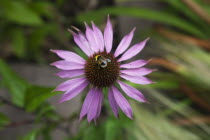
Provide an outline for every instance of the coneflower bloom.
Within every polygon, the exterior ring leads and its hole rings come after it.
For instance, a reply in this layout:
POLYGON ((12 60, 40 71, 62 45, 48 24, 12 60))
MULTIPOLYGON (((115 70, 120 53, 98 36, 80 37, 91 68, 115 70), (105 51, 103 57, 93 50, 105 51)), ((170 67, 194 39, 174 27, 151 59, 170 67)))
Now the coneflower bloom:
POLYGON ((65 91, 59 102, 63 102, 72 99, 80 93, 87 87, 89 88, 89 92, 87 94, 82 107, 80 114, 80 120, 86 115, 89 122, 98 118, 100 114, 104 95, 102 88, 108 88, 108 99, 111 107, 115 116, 118 117, 119 109, 121 109, 128 117, 132 119, 132 109, 129 103, 122 94, 121 90, 128 96, 138 101, 143 102, 147 102, 144 96, 141 92, 134 88, 121 81, 124 79, 129 81, 133 83, 144 85, 154 83, 144 76, 150 73, 155 70, 145 68, 141 67, 148 63, 148 61, 142 60, 138 60, 127 63, 122 62, 130 59, 138 54, 144 47, 148 39, 134 45, 129 48, 131 42, 134 34, 135 28, 128 34, 122 39, 114 53, 111 52, 112 48, 113 40, 113 32, 112 25, 108 16, 107 22, 104 33, 92 22, 92 28, 85 23, 86 29, 85 35, 81 31, 74 27, 77 33, 70 30, 73 36, 75 42, 78 46, 88 57, 86 60, 84 59, 74 52, 61 50, 51 50, 63 59, 63 60, 50 64, 62 70, 56 74, 62 78, 71 78, 65 82, 60 84, 54 91, 65 91))

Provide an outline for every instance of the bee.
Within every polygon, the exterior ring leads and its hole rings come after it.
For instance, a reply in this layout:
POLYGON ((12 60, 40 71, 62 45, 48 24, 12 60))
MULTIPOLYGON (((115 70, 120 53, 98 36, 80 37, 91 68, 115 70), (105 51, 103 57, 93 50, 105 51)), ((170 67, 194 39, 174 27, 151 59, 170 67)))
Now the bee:
POLYGON ((95 58, 96 62, 98 63, 101 68, 103 68, 107 67, 108 63, 112 61, 109 59, 107 59, 100 55, 96 55, 95 58))

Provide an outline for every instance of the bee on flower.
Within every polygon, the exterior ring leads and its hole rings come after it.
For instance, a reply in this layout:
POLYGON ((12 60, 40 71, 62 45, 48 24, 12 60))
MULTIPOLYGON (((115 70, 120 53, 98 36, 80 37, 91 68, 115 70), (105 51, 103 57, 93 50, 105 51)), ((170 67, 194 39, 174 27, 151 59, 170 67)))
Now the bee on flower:
POLYGON ((89 57, 85 60, 77 54, 73 52, 69 51, 59 50, 50 50, 57 54, 62 60, 50 64, 62 70, 56 74, 62 78, 71 78, 65 82, 58 85, 55 91, 62 91, 66 92, 61 96, 60 102, 70 100, 79 94, 87 87, 89 88, 89 92, 87 94, 82 107, 80 114, 80 119, 82 119, 86 114, 88 122, 90 122, 97 119, 100 115, 104 97, 103 88, 108 88, 108 99, 111 107, 115 116, 118 117, 120 108, 128 117, 132 119, 133 115, 132 109, 129 103, 119 90, 119 88, 128 96, 138 101, 143 102, 147 102, 143 94, 138 90, 134 88, 123 82, 123 80, 127 80, 133 83, 142 85, 154 83, 152 81, 145 77, 148 73, 149 74, 155 70, 153 69, 142 68, 149 62, 144 60, 137 60, 124 64, 123 61, 126 61, 139 54, 146 44, 149 39, 145 39, 145 40, 134 45, 129 48, 131 42, 134 34, 135 28, 128 34, 122 39, 114 53, 111 52, 112 48, 113 40, 113 32, 112 25, 108 15, 107 23, 103 34, 101 31, 92 21, 92 28, 85 23, 86 29, 85 35, 75 27, 77 33, 70 30, 73 36, 75 42, 78 46, 78 47, 89 57))

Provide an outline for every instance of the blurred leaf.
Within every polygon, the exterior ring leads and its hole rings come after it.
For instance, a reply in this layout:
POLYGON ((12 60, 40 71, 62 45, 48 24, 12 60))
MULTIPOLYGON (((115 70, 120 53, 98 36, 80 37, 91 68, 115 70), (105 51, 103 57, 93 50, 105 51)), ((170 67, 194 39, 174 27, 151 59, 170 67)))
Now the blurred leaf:
MULTIPOLYGON (((192 19, 197 23, 201 22, 200 20, 202 19, 198 16, 187 6, 180 0, 161 0, 159 1, 163 1, 167 3, 175 9, 177 9, 176 13, 177 11, 177 13, 180 12, 184 13, 186 15, 192 19)), ((170 6, 169 8, 171 8, 170 6)))
POLYGON ((12 44, 13 50, 16 55, 21 58, 24 57, 26 49, 26 39, 24 35, 23 30, 19 29, 21 28, 17 28, 13 30, 12 31, 12 44))
POLYGON ((120 129, 122 129, 120 125, 119 124, 119 123, 114 122, 117 120, 109 119, 108 119, 105 124, 105 140, 116 140, 117 134, 118 136, 121 131, 122 133, 122 130, 120 129))
POLYGON ((167 118, 154 113, 148 111, 138 106, 136 105, 138 104, 132 104, 132 106, 134 109, 135 115, 136 117, 134 121, 135 121, 135 125, 137 126, 137 131, 134 131, 134 134, 138 137, 136 138, 140 139, 138 132, 141 131, 144 133, 146 140, 188 140, 201 140, 200 137, 195 134, 194 133, 184 129, 171 123, 167 118))
POLYGON ((24 136, 21 140, 37 140, 37 136, 39 132, 36 128, 35 130, 33 130, 24 136))
POLYGON ((101 21, 103 21, 103 18, 108 14, 119 15, 128 16, 132 16, 134 17, 147 19, 157 21, 155 22, 160 22, 165 24, 174 26, 183 30, 196 36, 202 37, 206 37, 204 33, 200 31, 200 29, 189 22, 174 15, 161 11, 155 11, 151 9, 136 8, 120 7, 106 7, 108 8, 104 8, 94 11, 93 11, 82 13, 77 17, 78 22, 89 21, 93 20, 98 23, 101 21))
POLYGON ((39 110, 36 112, 37 116, 36 117, 36 121, 42 120, 43 117, 48 118, 52 120, 59 120, 60 118, 60 117, 55 111, 55 107, 46 102, 42 103, 42 106, 38 106, 40 107, 36 110, 39 110))
POLYGON ((32 112, 36 110, 39 106, 43 105, 43 104, 49 97, 53 96, 59 92, 53 92, 51 91, 55 88, 50 88, 38 86, 30 86, 32 87, 28 88, 25 96, 25 106, 27 111, 32 112))
POLYGON ((203 21, 199 16, 194 13, 194 11, 193 11, 185 4, 179 0, 161 0, 159 1, 163 1, 169 4, 170 5, 172 6, 170 7, 171 6, 166 7, 175 10, 173 9, 177 9, 176 12, 177 16, 179 16, 178 14, 182 13, 183 14, 184 14, 190 18, 195 23, 201 28, 205 27, 205 29, 209 30, 208 25, 204 22, 203 21))
POLYGON ((3 59, 0 59, 0 76, 1 76, 3 80, 2 80, 8 89, 9 89, 11 98, 12 98, 12 102, 16 105, 20 107, 23 107, 24 105, 24 95, 26 90, 29 85, 27 82, 20 77, 7 65, 3 59))
POLYGON ((46 39, 47 36, 53 34, 55 34, 57 29, 57 26, 54 24, 46 24, 48 25, 43 25, 43 26, 34 30, 31 34, 28 41, 29 48, 29 52, 28 57, 34 57, 38 59, 39 59, 40 55, 40 51, 41 51, 42 44, 46 39))
POLYGON ((166 58, 172 62, 178 64, 180 68, 179 68, 177 72, 180 74, 181 78, 185 80, 185 83, 191 83, 192 87, 202 88, 207 89, 210 85, 210 81, 208 77, 210 77, 210 71, 209 73, 210 65, 210 60, 209 62, 210 57, 209 53, 206 52, 200 48, 199 47, 187 44, 179 43, 170 43, 162 42, 161 45, 167 52, 166 58))
POLYGON ((156 83, 147 85, 141 86, 137 84, 129 82, 130 81, 126 81, 124 82, 132 86, 133 87, 141 89, 145 89, 150 87, 151 88, 165 90, 172 89, 176 89, 181 86, 180 85, 180 84, 176 82, 172 81, 162 80, 156 80, 154 81, 158 83, 156 83))
POLYGON ((80 48, 75 46, 73 47, 75 52, 79 55, 86 60, 88 59, 87 55, 80 49, 78 49, 80 48))
POLYGON ((159 112, 159 115, 168 116, 174 114, 172 113, 177 113, 177 111, 180 111, 184 109, 182 108, 185 108, 191 104, 193 102, 189 99, 183 101, 181 101, 174 106, 174 110, 173 110, 170 108, 159 112))
POLYGON ((98 126, 90 125, 92 126, 87 127, 89 128, 85 130, 87 131, 82 132, 84 133, 83 136, 82 140, 97 140, 101 138, 104 138, 104 131, 102 127, 104 127, 102 125, 98 126))
POLYGON ((56 127, 57 125, 53 123, 47 123, 41 128, 41 132, 42 138, 44 140, 53 140, 51 133, 52 133, 55 128, 56 130, 56 127))
POLYGON ((105 123, 104 126, 106 127, 104 128, 105 134, 105 140, 115 140, 128 139, 128 137, 131 137, 127 131, 129 129, 133 126, 133 124, 132 120, 128 119, 127 116, 123 115, 125 114, 121 112, 120 114, 120 118, 118 119, 114 117, 109 117, 105 123), (128 135, 130 136, 127 136, 128 135))
POLYGON ((41 16, 45 16, 49 18, 53 18, 54 15, 53 14, 52 7, 53 9, 53 4, 49 2, 39 1, 31 3, 31 5, 30 5, 33 10, 41 16))
POLYGON ((10 121, 8 117, 2 113, 0 111, 0 129, 4 127, 6 125, 10 123, 10 121))
POLYGON ((19 1, 9 1, 3 0, 0 4, 3 9, 3 13, 4 13, 6 18, 11 21, 18 23, 16 24, 29 25, 40 25, 42 24, 42 20, 38 15, 38 14, 31 10, 26 3, 19 1))
MULTIPOLYGON (((158 103, 156 102, 153 103, 155 107, 156 108, 160 107, 161 111, 163 106, 163 105, 169 109, 173 110, 175 113, 175 110, 177 114, 182 116, 188 119, 193 122, 195 122, 197 121, 190 118, 193 116, 199 116, 200 114, 190 107, 189 106, 185 106, 183 105, 180 109, 180 105, 178 108, 177 105, 180 102, 178 101, 174 101, 171 99, 163 95, 157 91, 153 89, 148 88, 147 91, 147 93, 158 101, 158 103), (158 105, 160 104, 161 106, 158 105)), ((193 132, 196 132, 195 135, 196 136, 200 138, 199 136, 200 133, 202 133, 202 137, 201 138, 209 138, 210 136, 210 128, 207 124, 201 123, 203 124, 197 124, 196 127, 191 126, 191 130, 193 130, 193 132)), ((140 118, 142 114, 140 112, 140 118)), ((161 115, 161 113, 159 117, 163 116, 161 115)), ((176 127, 175 125, 173 128, 176 127)), ((158 112, 160 111, 155 111, 158 112)), ((155 124, 150 124, 153 125, 155 124)), ((156 119, 155 121, 157 121, 156 119)), ((159 129, 158 127, 157 129, 159 129)), ((176 130, 175 132, 177 132, 176 130)), ((187 139, 186 137, 185 139, 187 139)))

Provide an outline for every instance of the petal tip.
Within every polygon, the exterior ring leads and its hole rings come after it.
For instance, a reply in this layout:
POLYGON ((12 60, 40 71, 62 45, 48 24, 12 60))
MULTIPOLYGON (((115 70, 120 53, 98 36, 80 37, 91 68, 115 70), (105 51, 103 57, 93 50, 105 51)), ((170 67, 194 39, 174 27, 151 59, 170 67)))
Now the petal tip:
POLYGON ((84 21, 85 27, 88 28, 89 28, 89 27, 86 21, 84 21))
POLYGON ((50 49, 51 52, 56 53, 56 50, 50 49))
POLYGON ((51 66, 55 66, 56 65, 54 61, 53 63, 50 63, 51 66))
POLYGON ((149 37, 144 40, 146 41, 150 40, 150 37, 149 37))
POLYGON ((158 71, 158 69, 152 69, 152 72, 158 71))
POLYGON ((152 58, 148 60, 148 63, 152 61, 153 59, 152 58))
POLYGON ((58 103, 59 103, 59 104, 64 102, 67 101, 66 99, 61 97, 61 98, 58 103))
POLYGON ((71 26, 72 28, 78 32, 80 32, 80 30, 74 26, 71 26))
POLYGON ((76 33, 70 29, 66 29, 73 35, 76 35, 76 33))
POLYGON ((94 22, 91 20, 92 27, 93 26, 95 26, 94 22))
POLYGON ((135 32, 136 28, 137 27, 134 27, 131 32, 133 32, 131 33, 135 32))

